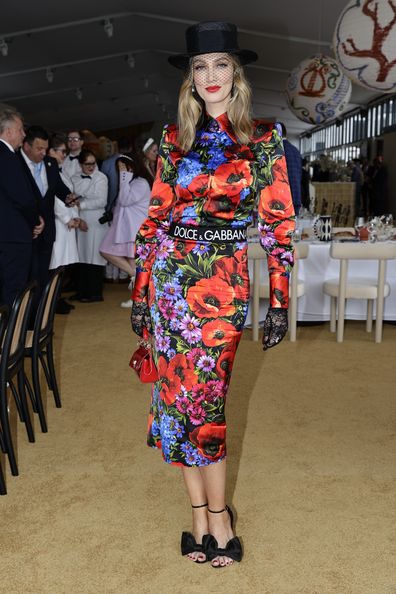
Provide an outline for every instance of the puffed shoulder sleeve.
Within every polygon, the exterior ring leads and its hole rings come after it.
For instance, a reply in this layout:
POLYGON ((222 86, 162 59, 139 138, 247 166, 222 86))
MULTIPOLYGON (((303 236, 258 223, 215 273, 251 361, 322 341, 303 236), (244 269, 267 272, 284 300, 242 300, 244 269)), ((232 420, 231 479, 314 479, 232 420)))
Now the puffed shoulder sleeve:
POLYGON ((270 279, 270 307, 287 308, 289 299, 289 276, 293 263, 293 254, 292 235, 295 225, 295 217, 288 177, 280 123, 266 125, 266 131, 263 126, 256 127, 256 140, 255 145, 256 169, 258 193, 258 225, 260 242, 267 255, 268 266, 270 279))
POLYGON ((157 246, 169 228, 169 217, 176 200, 174 186, 177 172, 173 156, 176 150, 176 126, 169 125, 164 128, 159 148, 156 174, 151 194, 148 216, 142 224, 136 237, 135 255, 136 263, 136 277, 132 300, 141 301, 146 299, 151 270, 157 246))

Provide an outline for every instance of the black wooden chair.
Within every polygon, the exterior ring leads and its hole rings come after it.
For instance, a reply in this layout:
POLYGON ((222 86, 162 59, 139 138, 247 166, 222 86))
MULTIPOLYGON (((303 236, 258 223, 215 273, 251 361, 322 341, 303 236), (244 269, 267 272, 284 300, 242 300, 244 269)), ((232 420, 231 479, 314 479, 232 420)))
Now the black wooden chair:
MULTIPOLYGON (((1 349, 6 328, 8 317, 8 307, 5 305, 0 305, 0 352, 1 354, 1 349)), ((3 473, 1 462, 0 463, 0 495, 5 495, 7 492, 4 474, 3 473)), ((2 432, 0 430, 0 440, 1 450, 3 451, 5 450, 5 446, 3 442, 2 436, 2 432)))
POLYGON ((24 422, 30 443, 35 441, 34 433, 26 398, 24 364, 24 353, 28 321, 35 287, 35 283, 30 283, 21 294, 17 296, 12 306, 2 346, 0 361, 0 400, 1 444, 3 452, 7 454, 12 474, 16 476, 19 474, 9 421, 8 406, 8 388, 11 392, 15 400, 20 420, 24 422), (13 383, 16 376, 17 386, 13 383))
POLYGON ((25 379, 26 387, 30 397, 32 404, 33 411, 37 413, 39 417, 42 432, 48 431, 44 408, 42 399, 39 372, 39 362, 41 363, 46 379, 48 387, 53 393, 55 403, 57 408, 61 408, 61 401, 55 371, 53 345, 53 330, 56 304, 60 294, 62 277, 65 268, 61 267, 54 272, 45 288, 39 303, 34 325, 34 329, 27 331, 24 355, 31 359, 32 387, 26 376, 25 379))

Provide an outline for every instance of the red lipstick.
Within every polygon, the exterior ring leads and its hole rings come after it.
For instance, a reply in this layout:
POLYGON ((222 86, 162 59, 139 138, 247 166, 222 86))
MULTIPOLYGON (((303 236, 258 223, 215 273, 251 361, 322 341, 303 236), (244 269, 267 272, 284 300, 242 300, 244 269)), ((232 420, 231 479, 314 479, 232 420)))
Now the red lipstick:
POLYGON ((217 92, 222 87, 218 86, 208 86, 210 87, 206 87, 206 91, 210 92, 211 93, 217 92))

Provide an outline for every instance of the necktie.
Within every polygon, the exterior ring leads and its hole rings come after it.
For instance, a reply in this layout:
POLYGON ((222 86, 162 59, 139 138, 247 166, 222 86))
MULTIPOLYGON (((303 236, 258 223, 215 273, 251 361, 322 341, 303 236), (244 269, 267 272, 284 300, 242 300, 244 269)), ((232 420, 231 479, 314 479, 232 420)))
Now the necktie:
POLYGON ((69 155, 69 158, 71 161, 75 159, 79 159, 78 158, 79 155, 75 156, 69 155))
POLYGON ((44 187, 43 182, 41 176, 41 172, 43 164, 42 162, 40 163, 35 163, 33 164, 34 170, 34 178, 37 185, 42 196, 44 196, 44 187))
POLYGON ((81 178, 86 179, 92 179, 90 175, 85 175, 81 174, 81 178))

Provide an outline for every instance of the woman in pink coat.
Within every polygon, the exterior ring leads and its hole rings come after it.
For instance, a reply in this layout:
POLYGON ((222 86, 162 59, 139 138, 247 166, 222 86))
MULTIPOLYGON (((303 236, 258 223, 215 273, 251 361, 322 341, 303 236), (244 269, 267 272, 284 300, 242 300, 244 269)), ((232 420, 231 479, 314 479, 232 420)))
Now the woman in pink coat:
MULTIPOLYGON (((108 231, 100 247, 100 252, 105 259, 128 274, 132 280, 128 288, 132 288, 135 272, 134 252, 135 248, 135 237, 142 223, 147 216, 150 198, 150 186, 144 175, 140 164, 132 153, 119 156, 115 164, 119 174, 119 189, 113 213, 113 218, 108 231)), ((132 301, 122 302, 122 307, 131 307, 132 301)))

